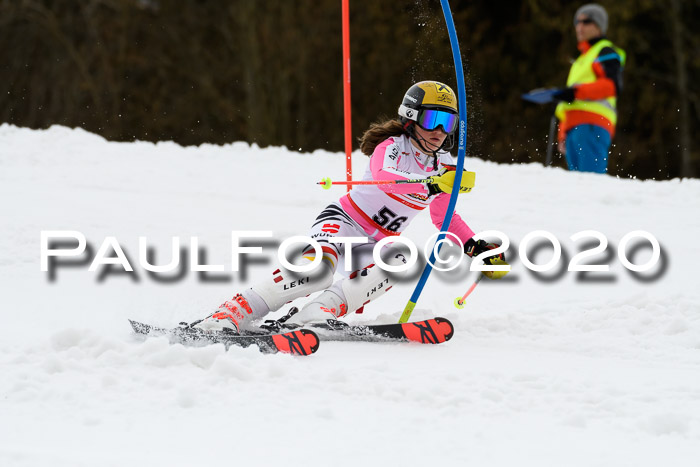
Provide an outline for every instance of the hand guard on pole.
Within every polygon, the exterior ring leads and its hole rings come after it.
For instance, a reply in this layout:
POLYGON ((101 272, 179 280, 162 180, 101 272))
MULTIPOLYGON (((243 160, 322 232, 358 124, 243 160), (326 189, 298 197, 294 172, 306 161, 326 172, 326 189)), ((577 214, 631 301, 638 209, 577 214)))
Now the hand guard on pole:
MULTIPOLYGON (((451 194, 454 187, 454 181, 456 173, 454 170, 442 169, 438 174, 430 177, 428 177, 426 184, 428 188, 430 195, 441 193, 446 193, 451 194)), ((470 192, 475 183, 475 172, 463 171, 459 191, 460 194, 470 192)))
MULTIPOLYGON (((501 246, 500 244, 487 242, 484 240, 477 240, 469 239, 464 246, 464 253, 473 258, 489 250, 493 250, 501 246)), ((499 253, 499 254, 488 256, 483 259, 483 263, 486 265, 508 265, 504 253, 499 253)), ((508 271, 482 271, 482 274, 490 279, 500 279, 506 275, 508 271)))

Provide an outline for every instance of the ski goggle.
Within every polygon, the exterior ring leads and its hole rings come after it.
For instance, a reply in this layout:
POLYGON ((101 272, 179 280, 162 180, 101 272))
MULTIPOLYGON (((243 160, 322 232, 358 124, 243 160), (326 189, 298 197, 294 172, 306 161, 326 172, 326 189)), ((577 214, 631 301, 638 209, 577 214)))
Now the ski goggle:
POLYGON ((428 109, 424 109, 419 112, 417 124, 427 131, 432 131, 441 126, 445 133, 450 134, 456 130, 459 120, 459 116, 456 114, 440 110, 428 109))

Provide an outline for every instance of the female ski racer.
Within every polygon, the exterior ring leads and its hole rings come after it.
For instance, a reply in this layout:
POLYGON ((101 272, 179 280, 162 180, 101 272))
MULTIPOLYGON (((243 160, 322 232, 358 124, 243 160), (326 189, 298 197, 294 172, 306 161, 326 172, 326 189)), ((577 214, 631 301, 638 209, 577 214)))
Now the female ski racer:
MULTIPOLYGON (((344 264, 344 245, 332 243, 333 237, 368 237, 368 243, 357 245, 352 249, 353 254, 365 252, 384 237, 399 235, 419 212, 429 207, 433 224, 440 230, 447 209, 455 173, 452 155, 447 151, 453 147, 459 119, 455 93, 448 85, 434 81, 422 81, 409 87, 398 110, 399 118, 372 124, 360 139, 360 149, 371 158, 362 180, 390 180, 427 179, 427 183, 414 183, 379 185, 359 185, 323 210, 312 225, 309 236, 322 246, 323 260, 312 274, 300 274, 280 267, 264 280, 228 300, 216 311, 194 325, 205 330, 227 329, 235 332, 254 328, 253 323, 269 313, 298 298, 323 291, 286 322, 298 324, 337 318, 362 310, 364 306, 378 298, 393 286, 397 279, 367 260, 364 268, 334 282, 333 278, 339 263, 344 264)), ((471 257, 500 246, 483 240, 473 241, 474 231, 455 213, 448 229, 462 241, 465 253, 471 257)), ((390 245, 387 264, 399 265, 406 258, 390 245)), ((460 192, 470 191, 474 179, 465 171, 460 192)), ((486 257, 485 264, 507 264, 503 254, 486 257)), ((310 247, 303 252, 301 262, 314 261, 314 249, 310 247)), ((506 272, 484 272, 490 278, 501 278, 506 272)))

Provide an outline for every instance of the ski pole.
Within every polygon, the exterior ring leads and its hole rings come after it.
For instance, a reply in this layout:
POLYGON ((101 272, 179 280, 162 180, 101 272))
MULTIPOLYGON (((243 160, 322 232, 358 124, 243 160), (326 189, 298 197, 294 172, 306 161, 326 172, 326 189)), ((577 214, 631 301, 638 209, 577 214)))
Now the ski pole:
POLYGON ((325 189, 330 189, 332 185, 381 185, 396 184, 415 183, 419 183, 423 184, 427 182, 427 179, 419 179, 397 180, 385 180, 341 181, 333 181, 328 177, 327 177, 316 183, 320 185, 325 189))
POLYGON ((547 150, 546 155, 545 166, 551 166, 553 161, 553 150, 554 146, 553 144, 555 132, 556 132, 557 118, 554 114, 550 120, 550 125, 548 137, 547 150))
POLYGON ((484 277, 483 274, 479 274, 479 276, 475 281, 470 287, 466 293, 461 297, 457 297, 454 302, 455 307, 460 308, 460 309, 464 308, 464 302, 466 299, 474 290, 483 277, 484 277))

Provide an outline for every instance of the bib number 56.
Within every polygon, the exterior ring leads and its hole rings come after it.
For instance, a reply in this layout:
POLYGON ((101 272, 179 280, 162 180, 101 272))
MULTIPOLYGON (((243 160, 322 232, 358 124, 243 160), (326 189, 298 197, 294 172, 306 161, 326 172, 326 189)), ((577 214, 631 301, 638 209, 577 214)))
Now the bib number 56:
POLYGON ((378 213, 372 217, 372 220, 382 227, 390 231, 394 232, 398 231, 401 226, 408 218, 404 216, 399 216, 388 208, 385 206, 380 209, 378 213))

